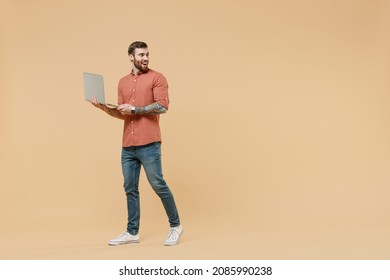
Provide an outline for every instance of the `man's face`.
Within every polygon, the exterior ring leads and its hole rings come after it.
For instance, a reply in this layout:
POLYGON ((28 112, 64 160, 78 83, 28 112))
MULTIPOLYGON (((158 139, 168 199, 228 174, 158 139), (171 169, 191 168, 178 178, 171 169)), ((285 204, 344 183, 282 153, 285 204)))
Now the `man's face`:
POLYGON ((147 48, 138 48, 136 49, 135 50, 134 55, 130 55, 130 59, 138 70, 143 73, 147 72, 149 70, 148 66, 149 58, 149 53, 147 48))

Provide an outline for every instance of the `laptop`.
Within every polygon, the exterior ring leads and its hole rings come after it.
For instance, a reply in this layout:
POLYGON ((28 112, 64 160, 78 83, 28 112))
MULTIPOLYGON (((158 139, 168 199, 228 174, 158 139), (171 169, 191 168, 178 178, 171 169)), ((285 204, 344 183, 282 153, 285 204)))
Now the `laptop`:
POLYGON ((94 96, 96 97, 98 103, 101 104, 105 105, 108 107, 112 108, 116 108, 119 106, 112 104, 106 103, 105 101, 104 86, 104 82, 103 77, 102 75, 84 72, 83 74, 84 86, 84 94, 85 100, 91 102, 94 96))

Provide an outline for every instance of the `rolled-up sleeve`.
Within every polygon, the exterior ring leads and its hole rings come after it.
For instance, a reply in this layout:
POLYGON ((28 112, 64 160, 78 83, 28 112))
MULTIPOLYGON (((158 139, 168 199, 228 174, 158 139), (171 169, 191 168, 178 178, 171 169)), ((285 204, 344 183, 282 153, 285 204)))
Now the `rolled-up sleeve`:
POLYGON ((168 88, 168 84, 166 79, 162 74, 158 74, 155 78, 153 85, 153 95, 154 101, 165 107, 167 110, 169 107, 169 101, 168 88))

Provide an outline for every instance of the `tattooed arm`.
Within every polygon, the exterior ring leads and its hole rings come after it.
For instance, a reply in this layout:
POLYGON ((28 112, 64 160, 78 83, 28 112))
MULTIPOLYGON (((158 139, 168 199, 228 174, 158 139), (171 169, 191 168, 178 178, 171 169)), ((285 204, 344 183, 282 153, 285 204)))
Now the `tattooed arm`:
POLYGON ((162 114, 167 112, 167 109, 163 106, 160 104, 156 102, 146 106, 136 107, 135 108, 135 114, 147 114, 149 115, 162 114))
POLYGON ((121 112, 123 115, 138 114, 154 115, 166 113, 167 109, 159 103, 156 102, 146 106, 140 106, 134 107, 130 105, 128 104, 123 104, 118 107, 117 110, 121 112), (134 108, 133 111, 132 113, 132 108, 134 108))

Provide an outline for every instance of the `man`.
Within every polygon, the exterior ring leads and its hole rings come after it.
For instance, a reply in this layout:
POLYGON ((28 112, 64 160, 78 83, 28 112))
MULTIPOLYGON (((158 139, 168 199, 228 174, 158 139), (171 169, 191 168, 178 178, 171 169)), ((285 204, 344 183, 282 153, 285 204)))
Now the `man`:
POLYGON ((159 115, 167 112, 169 104, 167 81, 163 75, 153 70, 148 68, 149 54, 147 43, 136 41, 129 46, 128 53, 132 68, 131 73, 119 80, 118 89, 118 102, 119 106, 115 109, 97 103, 96 98, 92 99, 92 104, 113 117, 124 120, 121 161, 124 180, 124 188, 127 199, 128 221, 126 231, 108 242, 109 245, 119 245, 139 242, 140 207, 139 192, 138 188, 141 165, 144 169, 148 180, 156 194, 160 197, 170 224, 170 230, 167 238, 163 244, 168 246, 177 244, 183 232, 174 198, 162 175, 161 160, 161 134, 159 126, 159 115))

